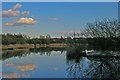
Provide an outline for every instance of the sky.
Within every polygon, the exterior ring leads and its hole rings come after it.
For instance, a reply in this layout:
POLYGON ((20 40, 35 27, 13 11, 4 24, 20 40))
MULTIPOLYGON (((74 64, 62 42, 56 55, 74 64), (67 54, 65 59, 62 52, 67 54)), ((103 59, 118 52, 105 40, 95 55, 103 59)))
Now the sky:
POLYGON ((60 36, 62 35, 58 33, 67 32, 81 32, 84 28, 86 23, 88 22, 92 22, 101 20, 106 19, 117 19, 118 15, 118 3, 116 2, 3 2, 2 5, 2 33, 22 33, 28 35, 32 37, 37 37, 40 35, 44 35, 51 34, 51 36, 56 37, 60 36))

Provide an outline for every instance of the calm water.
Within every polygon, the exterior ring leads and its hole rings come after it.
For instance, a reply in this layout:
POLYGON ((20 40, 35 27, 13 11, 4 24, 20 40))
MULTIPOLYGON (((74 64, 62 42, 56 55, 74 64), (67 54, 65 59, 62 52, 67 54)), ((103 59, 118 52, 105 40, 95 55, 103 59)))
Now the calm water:
POLYGON ((119 80, 120 72, 120 59, 116 58, 108 58, 110 59, 104 58, 92 58, 82 57, 78 55, 71 55, 67 54, 67 51, 63 49, 33 49, 29 50, 24 50, 8 51, 4 51, 2 52, 3 56, 2 65, 2 76, 6 78, 6 77, 9 78, 102 78, 108 78, 112 77, 113 78, 118 78, 119 80))

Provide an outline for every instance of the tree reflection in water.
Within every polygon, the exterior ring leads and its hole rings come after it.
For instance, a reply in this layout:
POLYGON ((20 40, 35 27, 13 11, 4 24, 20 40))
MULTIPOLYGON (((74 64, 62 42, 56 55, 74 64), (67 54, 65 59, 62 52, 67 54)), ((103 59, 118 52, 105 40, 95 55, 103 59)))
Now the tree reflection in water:
POLYGON ((93 58, 87 57, 87 61, 85 58, 86 57, 81 57, 78 53, 77 55, 75 54, 74 54, 70 55, 72 54, 67 54, 67 59, 66 57, 67 61, 67 67, 68 67, 67 69, 68 77, 75 78, 91 78, 95 79, 104 78, 119 79, 120 79, 120 59, 118 58, 95 58, 95 57, 93 58), (89 61, 88 65, 83 65, 85 61, 86 62, 89 61), (85 69, 85 70, 82 69, 86 68, 85 69), (87 66, 89 67, 86 67, 87 66))
POLYGON ((13 57, 19 57, 20 58, 25 57, 33 53, 34 54, 45 55, 50 56, 52 51, 61 51, 61 54, 65 51, 64 48, 32 48, 30 49, 25 49, 11 50, 3 50, 2 53, 2 58, 0 58, 0 60, 2 60, 3 61, 13 57))
POLYGON ((67 53, 66 57, 67 61, 67 70, 66 70, 68 74, 68 77, 73 78, 80 78, 82 68, 83 64, 83 57, 81 55, 77 54, 71 54, 67 53))
POLYGON ((22 50, 3 50, 2 53, 2 61, 3 61, 12 57, 20 57, 18 58, 24 57, 28 55, 30 55, 30 51, 28 49, 24 49, 22 50))
POLYGON ((106 78, 119 79, 120 77, 119 78, 120 74, 120 59, 114 58, 98 58, 96 59, 94 58, 89 59, 91 60, 91 62, 89 66, 89 69, 86 70, 86 76, 90 76, 92 78, 96 78, 94 79, 101 78, 106 78))

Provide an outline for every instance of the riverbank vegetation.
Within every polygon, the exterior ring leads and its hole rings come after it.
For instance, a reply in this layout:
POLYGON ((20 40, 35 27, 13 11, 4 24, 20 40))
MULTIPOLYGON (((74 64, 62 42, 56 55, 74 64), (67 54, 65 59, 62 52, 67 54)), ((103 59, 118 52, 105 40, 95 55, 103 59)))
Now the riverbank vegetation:
POLYGON ((61 36, 61 38, 52 38, 51 35, 42 36, 41 34, 38 38, 31 38, 28 36, 27 36, 24 34, 18 33, 20 34, 12 34, 8 33, 4 34, 1 34, 2 38, 2 45, 7 45, 14 44, 12 45, 19 44, 51 44, 55 43, 70 44, 83 44, 91 46, 94 46, 95 48, 104 49, 115 49, 120 48, 120 25, 118 21, 116 20, 104 20, 102 21, 97 21, 93 23, 87 23, 87 25, 86 25, 84 30, 79 35, 81 35, 82 33, 82 36, 77 36, 77 37, 75 36, 79 34, 76 34, 75 32, 71 35, 69 35, 66 37, 61 36))

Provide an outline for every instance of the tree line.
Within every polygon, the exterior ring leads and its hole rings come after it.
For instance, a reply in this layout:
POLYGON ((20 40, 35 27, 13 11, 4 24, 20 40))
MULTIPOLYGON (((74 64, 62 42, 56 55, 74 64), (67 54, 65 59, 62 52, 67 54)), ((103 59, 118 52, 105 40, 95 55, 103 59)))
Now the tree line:
POLYGON ((9 33, 5 34, 1 34, 2 38, 2 43, 3 45, 18 44, 43 44, 58 43, 74 43, 72 42, 77 43, 81 43, 85 42, 85 39, 81 38, 69 38, 71 37, 63 38, 64 37, 58 38, 51 38, 50 35, 45 36, 41 36, 38 38, 30 38, 30 37, 20 33, 21 34, 12 34, 9 33))

